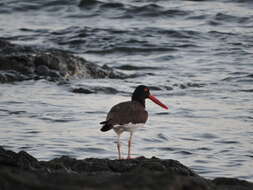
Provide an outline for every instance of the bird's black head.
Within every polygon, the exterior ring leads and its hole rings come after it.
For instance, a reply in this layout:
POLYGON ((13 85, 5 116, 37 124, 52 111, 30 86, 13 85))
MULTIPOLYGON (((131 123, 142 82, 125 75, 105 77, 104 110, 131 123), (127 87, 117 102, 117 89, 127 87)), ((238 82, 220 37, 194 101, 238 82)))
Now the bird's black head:
POLYGON ((132 95, 132 101, 135 100, 133 101, 137 101, 140 102, 145 108, 145 99, 149 97, 150 96, 150 92, 148 87, 143 85, 139 85, 139 87, 138 85, 132 95))
POLYGON ((148 87, 143 85, 139 85, 141 86, 138 86, 135 90, 132 95, 132 101, 136 101, 140 102, 145 108, 145 99, 148 98, 160 106, 165 109, 167 109, 169 108, 154 96, 150 94, 150 91, 148 87))

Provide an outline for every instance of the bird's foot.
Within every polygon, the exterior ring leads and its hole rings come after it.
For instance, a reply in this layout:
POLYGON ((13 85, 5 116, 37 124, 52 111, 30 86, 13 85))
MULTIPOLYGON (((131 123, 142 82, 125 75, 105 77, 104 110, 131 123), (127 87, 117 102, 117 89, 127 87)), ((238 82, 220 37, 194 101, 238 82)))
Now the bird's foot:
POLYGON ((118 160, 124 160, 133 159, 140 158, 142 157, 138 157, 126 156, 128 157, 123 158, 125 157, 119 157, 118 160))

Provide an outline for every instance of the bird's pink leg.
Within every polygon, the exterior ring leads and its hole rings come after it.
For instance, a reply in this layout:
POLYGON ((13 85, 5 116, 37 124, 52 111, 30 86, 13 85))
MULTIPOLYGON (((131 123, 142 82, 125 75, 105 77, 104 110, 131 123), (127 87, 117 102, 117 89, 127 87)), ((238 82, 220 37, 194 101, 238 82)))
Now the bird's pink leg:
POLYGON ((120 143, 120 135, 118 135, 117 147, 118 151, 118 158, 119 160, 122 159, 121 156, 120 143))
POLYGON ((131 151, 132 137, 133 133, 131 132, 130 132, 130 136, 128 142, 128 155, 127 159, 131 159, 131 151))

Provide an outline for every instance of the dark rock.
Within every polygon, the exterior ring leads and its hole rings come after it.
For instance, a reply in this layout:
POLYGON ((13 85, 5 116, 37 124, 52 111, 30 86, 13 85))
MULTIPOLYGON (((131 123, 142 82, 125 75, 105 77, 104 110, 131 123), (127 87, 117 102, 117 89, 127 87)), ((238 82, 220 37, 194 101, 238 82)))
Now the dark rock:
POLYGON ((7 82, 20 81, 29 79, 33 79, 35 80, 43 78, 47 80, 54 81, 60 81, 73 79, 80 78, 126 78, 126 75, 115 71, 111 68, 107 67, 101 67, 95 64, 89 62, 82 58, 72 55, 71 53, 59 50, 43 49, 22 46, 20 45, 15 45, 3 40, 0 40, 0 82, 4 83, 7 82))
POLYGON ((23 169, 31 169, 40 168, 40 166, 36 158, 33 157, 26 152, 24 151, 20 151, 16 156, 15 154, 15 159, 17 163, 17 166, 23 169))
POLYGON ((252 190, 253 184, 246 181, 230 178, 217 178, 213 180, 206 179, 198 175, 190 169, 183 165, 179 162, 174 160, 163 160, 154 157, 150 159, 144 157, 128 160, 112 160, 106 159, 90 158, 79 160, 65 156, 48 161, 39 161, 24 151, 17 153, 0 148, 0 190, 28 190, 37 189, 60 190, 102 189, 125 190, 130 189, 167 190, 240 190, 252 190))
POLYGON ((11 151, 4 150, 1 146, 0 149, 0 165, 4 165, 15 166, 22 169, 33 169, 38 168, 40 167, 39 163, 36 158, 33 157, 26 152, 24 151, 22 151, 18 153, 17 154, 11 151))
POLYGON ((30 79, 29 76, 26 76, 16 71, 9 70, 11 71, 0 71, 0 83, 12 82, 17 81, 21 81, 30 79))
POLYGON ((72 92, 77 93, 90 94, 95 92, 93 91, 88 89, 82 88, 76 88, 71 90, 73 91, 72 92))
POLYGON ((113 88, 109 87, 77 87, 79 88, 74 88, 73 87, 72 92, 77 93, 89 94, 94 93, 98 93, 113 94, 117 94, 119 91, 113 88))
POLYGON ((98 92, 101 92, 107 94, 117 94, 118 92, 119 91, 114 88, 110 87, 95 87, 94 90, 98 92))
POLYGON ((48 75, 50 71, 48 67, 45 65, 40 65, 36 67, 35 72, 39 75, 48 75))
POLYGON ((221 190, 219 189, 224 190, 222 189, 227 190, 246 190, 253 189, 253 183, 248 182, 244 180, 240 180, 235 178, 217 178, 213 180, 213 182, 218 188, 216 189, 221 190))
POLYGON ((117 69, 124 70, 129 70, 127 71, 136 70, 143 70, 141 71, 146 70, 157 70, 158 68, 157 67, 153 67, 141 66, 125 65, 120 66, 116 67, 117 69))

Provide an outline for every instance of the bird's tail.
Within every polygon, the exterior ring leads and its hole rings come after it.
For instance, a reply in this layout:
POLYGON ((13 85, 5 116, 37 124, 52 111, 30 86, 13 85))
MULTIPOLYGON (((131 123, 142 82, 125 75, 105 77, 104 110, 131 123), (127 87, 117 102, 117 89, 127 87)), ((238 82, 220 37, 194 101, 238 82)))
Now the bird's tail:
POLYGON ((111 120, 107 120, 109 121, 105 121, 99 123, 104 125, 102 127, 100 130, 103 132, 105 132, 113 128, 113 125, 109 122, 111 120))

